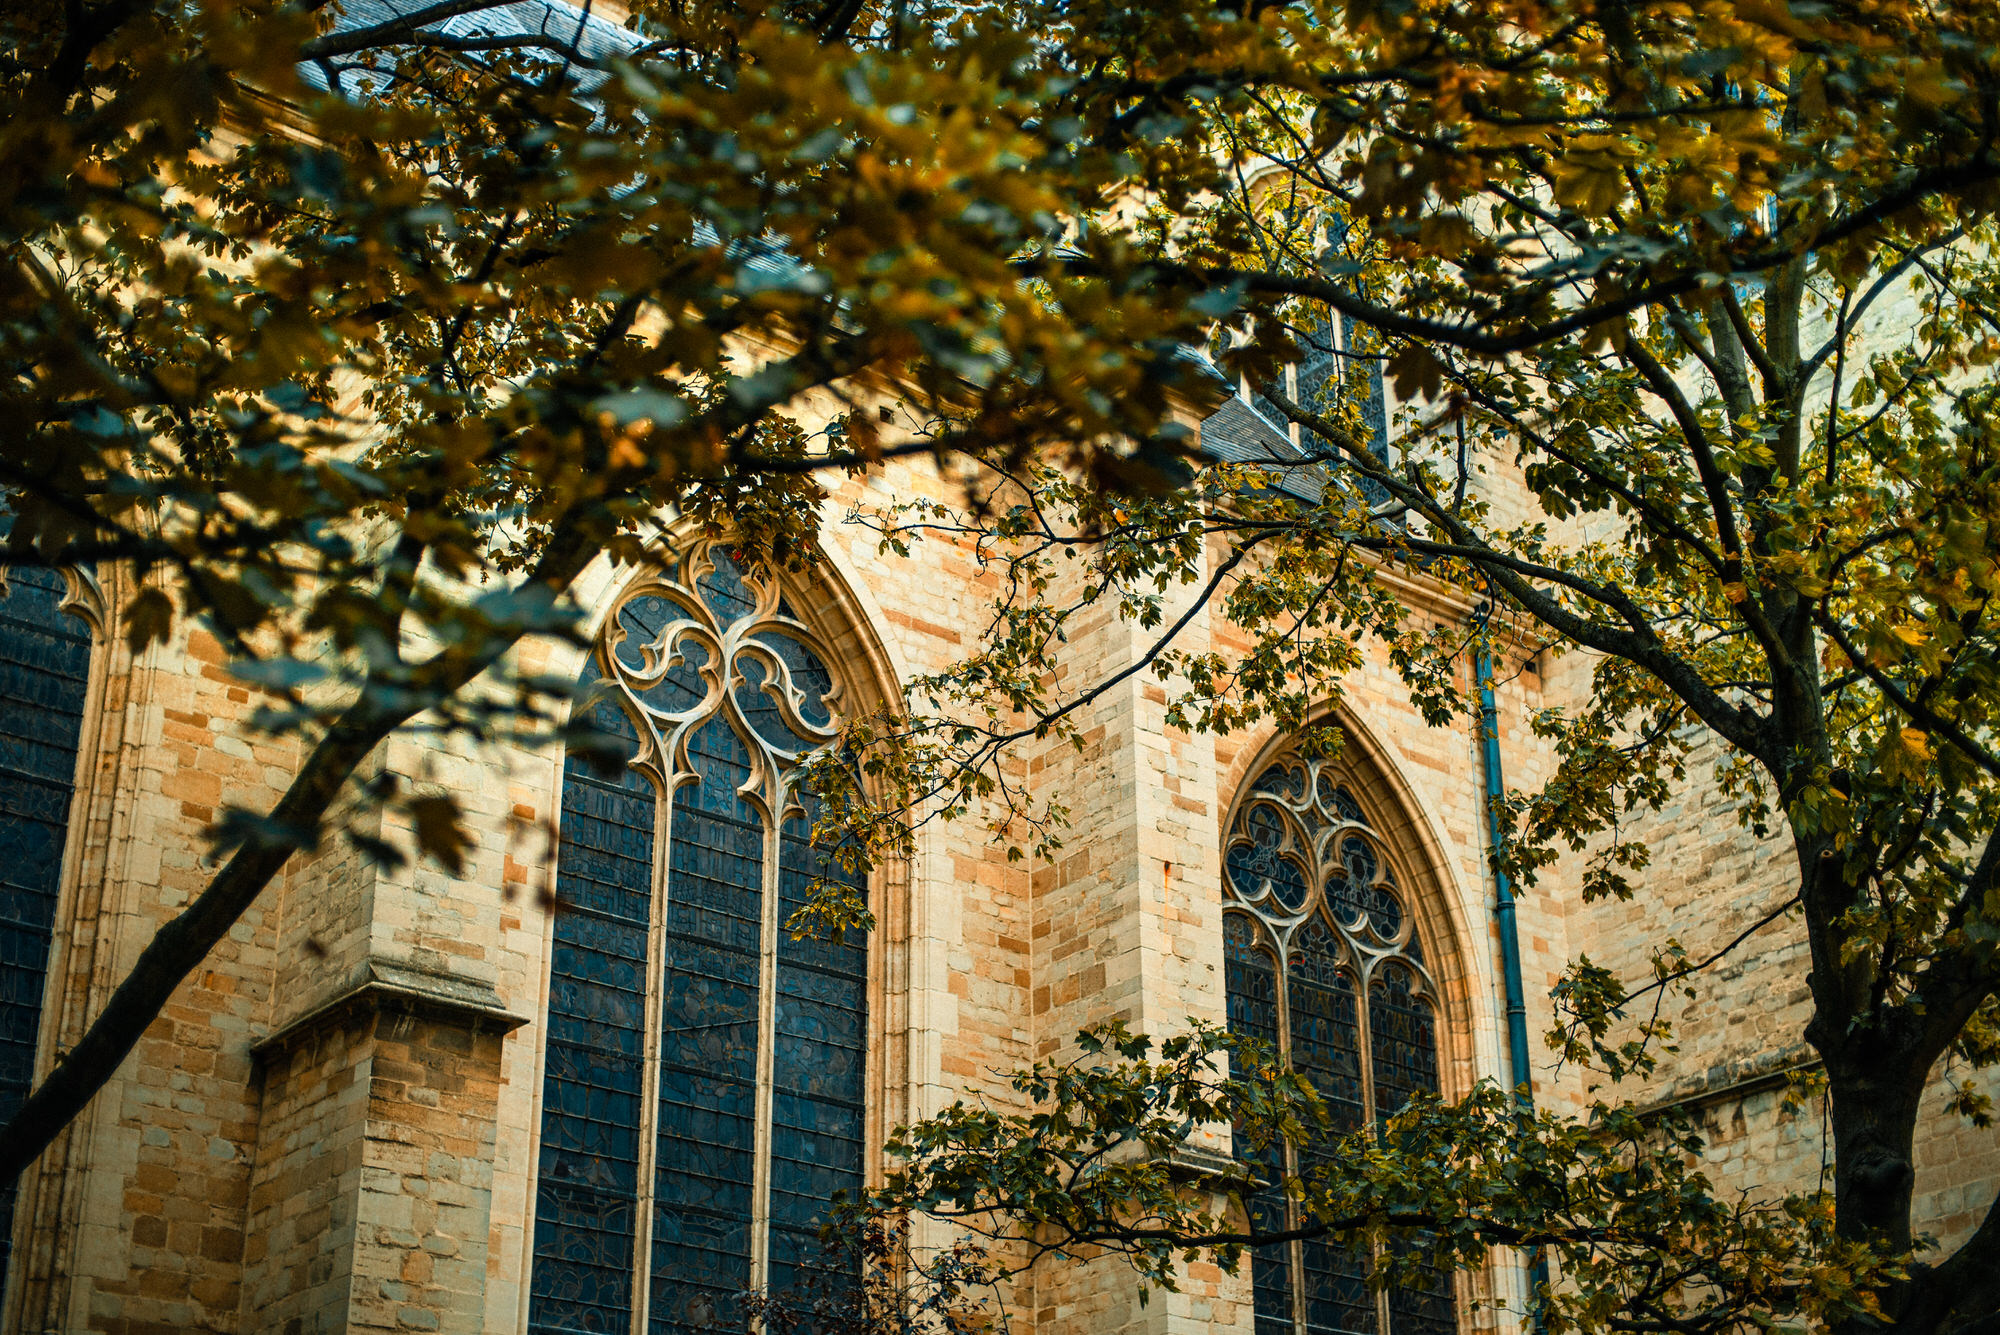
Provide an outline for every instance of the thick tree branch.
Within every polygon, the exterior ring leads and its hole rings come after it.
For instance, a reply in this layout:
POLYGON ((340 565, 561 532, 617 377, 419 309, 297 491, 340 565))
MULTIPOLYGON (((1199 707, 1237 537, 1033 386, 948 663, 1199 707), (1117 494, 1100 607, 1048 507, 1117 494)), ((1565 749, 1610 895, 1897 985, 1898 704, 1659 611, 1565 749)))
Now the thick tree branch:
POLYGON ((1872 663, 1864 652, 1854 644, 1838 621, 1822 607, 1815 607, 1811 618, 1862 674, 1877 687, 1895 708, 1914 723, 1939 734, 1975 764, 1995 778, 2000 778, 2000 757, 1957 724, 1941 716, 1920 701, 1911 697, 1895 682, 1872 663))
POLYGON ((437 0, 431 4, 377 24, 333 32, 303 44, 299 52, 300 61, 321 60, 401 43, 416 35, 426 26, 462 15, 507 7, 507 0, 437 0))
POLYGON ((1912 1335, 1932 1335, 1933 1331, 1951 1335, 1967 1335, 1982 1322, 1991 1324, 2000 1312, 2000 1198, 1990 1204, 1980 1225, 1950 1257, 1934 1266, 1918 1267, 1913 1279, 1911 1299, 1897 1323, 1897 1330, 1912 1335))
MULTIPOLYGON (((1707 286, 1714 280, 1713 266, 1703 265, 1641 283, 1610 298, 1571 309, 1549 320, 1524 320, 1504 309, 1488 309, 1462 324, 1409 315, 1395 307, 1367 299, 1329 279, 1225 266, 1185 264, 1158 258, 1151 263, 1155 271, 1178 286, 1209 290, 1235 289, 1262 296, 1296 297, 1316 301, 1381 332, 1489 357, 1504 357, 1581 333, 1707 286)), ((1732 262, 1732 275, 1755 276, 1797 261, 1801 246, 1824 247, 1864 232, 1931 197, 2000 180, 2000 163, 1981 156, 1966 162, 1914 172, 1900 189, 1892 190, 1794 246, 1754 253, 1732 262)), ((1081 255, 1063 253, 1019 261, 1016 268, 1033 277, 1102 275, 1102 268, 1081 255)))
MULTIPOLYGON (((265 833, 242 845, 181 913, 159 928, 74 1048, 65 1053, 0 1132, 0 1183, 13 1183, 108 1081, 188 974, 198 967, 292 856, 312 845, 321 821, 357 766, 390 734, 431 702, 444 702, 502 659, 526 628, 498 628, 477 652, 442 651, 426 665, 424 702, 398 691, 395 705, 382 704, 383 692, 367 690, 328 728, 264 823, 265 833)), ((552 597, 560 595, 594 558, 597 548, 575 527, 553 539, 524 584, 546 587, 552 597)))
POLYGON ((1782 760, 1770 754, 1759 716, 1726 700, 1702 679, 1695 667, 1664 644, 1646 614, 1624 589, 1495 550, 1429 491, 1394 475, 1336 424, 1301 407, 1275 388, 1265 390, 1283 413, 1336 444, 1346 454, 1349 466, 1399 495, 1451 540, 1443 542, 1407 535, 1348 535, 1345 540, 1360 548, 1389 552, 1407 550, 1462 560, 1480 567, 1527 612, 1560 634, 1586 646, 1634 662, 1666 684, 1711 728, 1776 771, 1782 760), (1534 585, 1533 580, 1556 584, 1609 609, 1626 624, 1618 627, 1580 615, 1534 585))

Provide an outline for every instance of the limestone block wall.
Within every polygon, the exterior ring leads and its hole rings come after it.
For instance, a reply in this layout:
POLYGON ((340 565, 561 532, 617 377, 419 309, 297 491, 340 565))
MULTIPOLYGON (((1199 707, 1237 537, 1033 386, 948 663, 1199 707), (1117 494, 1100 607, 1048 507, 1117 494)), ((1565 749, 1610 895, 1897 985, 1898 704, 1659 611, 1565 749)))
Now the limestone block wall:
POLYGON ((462 1017, 378 1010, 367 1029, 370 1123, 360 1162, 361 1189, 356 1218, 356 1272, 347 1330, 474 1332, 483 1330, 500 1028, 465 1026, 462 1017))
MULTIPOLYGON (((1790 913, 1760 928, 1690 983, 1695 995, 1670 992, 1660 1013, 1674 1025, 1674 1051, 1664 1051, 1656 1074, 1615 1091, 1642 1104, 1682 1106, 1696 1114, 1708 1137, 1719 1181, 1771 1195, 1818 1189, 1828 1152, 1817 1099, 1794 1112, 1784 1107, 1784 1073, 1817 1061, 1803 1034, 1811 1012, 1803 925, 1790 913)), ((1739 820, 1739 806, 1720 792, 1711 777, 1725 750, 1713 737, 1704 737, 1689 760, 1688 777, 1661 811, 1636 813, 1620 836, 1642 841, 1652 852, 1633 899, 1575 906, 1578 948, 1631 985, 1651 981, 1650 953, 1675 937, 1693 960, 1709 959, 1779 907, 1797 888, 1797 866, 1783 825, 1761 840, 1739 820)), ((2000 1140, 1945 1109, 1953 1072, 1934 1071, 1916 1147, 1916 1225, 1948 1247, 1970 1232, 2000 1191, 2000 1140)), ((1565 661, 1556 692, 1583 690, 1587 659, 1565 661)))
MULTIPOLYGON (((114 1084, 34 1179, 10 1330, 522 1330, 530 1256, 560 757, 547 749, 396 740, 371 763, 458 797, 478 843, 456 877, 428 863, 378 869, 337 839, 294 865, 186 988, 114 1084)), ((1185 735, 1165 725, 1168 686, 1142 671, 1108 690, 1083 716, 1085 748, 1025 745, 1007 759, 1009 781, 1068 804, 1073 824, 1055 857, 1014 861, 980 809, 951 824, 923 819, 909 864, 881 869, 874 885, 871 1146, 893 1125, 972 1094, 1014 1107, 1007 1071, 1071 1051, 1077 1029, 1113 1017, 1160 1037, 1193 1018, 1222 1021, 1220 836, 1236 793, 1277 739, 1267 731, 1226 738, 1185 735)), ((52 990, 51 1034, 75 1033, 151 931, 207 879, 203 831, 224 799, 267 806, 294 772, 295 750, 249 738, 242 725, 255 700, 226 674, 221 647, 194 634, 131 663, 105 648, 101 720, 76 850, 73 925, 52 990)), ((1391 666, 1375 647, 1346 687, 1357 790, 1406 858, 1402 872, 1449 1003, 1442 1025, 1448 1090, 1507 1074, 1477 740, 1470 727, 1430 729, 1410 709, 1391 666)), ((823 569, 787 584, 795 608, 837 647, 860 698, 949 663, 976 643, 999 585, 971 550, 940 535, 897 557, 867 527, 841 522, 850 506, 957 492, 925 465, 897 464, 848 484, 828 505, 823 569)), ((1191 1266, 1179 1294, 1145 1302, 1122 1261, 1045 1262, 1011 1303, 1015 1328, 1043 1334, 1249 1329, 1248 1278, 1191 1266)), ((1524 893, 1520 911, 1533 1027, 1546 1027, 1546 989, 1573 948, 1567 903, 1553 884, 1524 893)), ((1151 637, 1105 611, 1074 632, 1065 660, 1071 688, 1134 663, 1151 637)), ((1502 684, 1502 746, 1511 783, 1532 783, 1543 764, 1521 721, 1541 700, 1540 682, 1516 655, 1502 684)), ((595 569, 578 595, 601 618, 632 572, 595 569)), ((574 648, 536 643, 520 654, 529 672, 576 672, 574 648)), ((1186 647, 1241 647, 1241 632, 1201 614, 1188 627, 1186 647)), ((1412 609, 1448 625, 1468 614, 1412 583, 1412 609)), ((1506 1266, 1468 1280, 1468 1293, 1508 1292, 1506 1266)), ((404 843, 409 832, 377 821, 364 831, 404 843)))
POLYGON ((257 1055, 264 1069, 262 1119, 251 1197, 251 1226, 244 1253, 248 1289, 241 1328, 298 1333, 378 1329, 470 1332, 484 1329, 500 1057, 503 1039, 519 1023, 474 990, 454 996, 436 978, 377 964, 366 984, 259 1044, 257 1055))
POLYGON ((300 1332, 325 1329, 321 1314, 343 1309, 354 1279, 354 1224, 361 1179, 368 1094, 366 1043, 341 1026, 268 1054, 264 1076, 265 1107, 250 1197, 251 1229, 244 1256, 252 1274, 244 1304, 247 1327, 300 1332))
MULTIPOLYGON (((115 1079, 23 1180, 7 1306, 7 1325, 19 1330, 235 1330, 241 1295, 241 1262, 258 1102, 249 1044, 259 1034, 270 1004, 282 891, 263 897, 174 996, 115 1079)), ((223 671, 224 649, 204 630, 184 625, 175 640, 133 656, 116 634, 98 635, 80 775, 47 990, 39 1063, 45 1072, 129 969, 151 934, 205 885, 211 868, 203 834, 226 800, 255 806, 276 799, 297 760, 292 744, 259 740, 240 728, 252 695, 223 671)), ((104 624, 112 627, 128 590, 116 571, 107 573, 104 624)))
MULTIPOLYGON (((891 1122, 927 1115, 974 1087, 1005 1103, 1014 1097, 995 1076, 1032 1061, 1030 861, 1009 859, 1005 840, 990 829, 999 807, 984 804, 949 824, 924 811, 906 886, 878 898, 881 999, 902 1008, 884 1039, 907 1046, 884 1072, 885 1117, 891 1122)), ((942 670, 974 647, 1000 591, 999 575, 963 543, 936 536, 917 542, 907 559, 885 551, 871 528, 843 521, 853 507, 880 507, 919 498, 947 502, 961 496, 956 484, 924 466, 897 465, 848 482, 823 509, 823 552, 843 594, 836 612, 883 647, 878 671, 890 691, 914 675, 942 670)), ((1011 785, 1029 779, 1027 758, 1012 756, 1004 773, 1011 785)))
MULTIPOLYGON (((1054 739, 1031 756, 1028 774, 1038 791, 1060 795, 1072 819, 1060 854, 1036 867, 1033 879, 1033 1019, 1036 1056, 1060 1061, 1077 1057, 1076 1033, 1088 1026, 1118 1019, 1158 1040, 1185 1031, 1191 1018, 1219 1025, 1226 1017, 1221 968, 1218 778, 1207 741, 1167 726, 1167 688, 1148 671, 1132 672, 1156 637, 1101 606, 1071 629, 1065 651, 1066 689, 1072 693, 1111 683, 1079 716, 1082 749, 1054 739)), ((1180 1331, 1247 1328, 1251 1312, 1214 1267, 1199 1267, 1178 1294, 1155 1293, 1144 1303, 1129 1267, 1120 1258, 1099 1256, 1044 1262, 1033 1275, 1032 1311, 1037 1332, 1180 1331)), ((1194 652, 1208 648, 1209 616, 1197 610, 1180 643, 1194 652)), ((1183 587, 1164 611, 1169 623, 1190 609, 1194 594, 1183 587)), ((1226 1132, 1217 1127, 1201 1139, 1209 1153, 1226 1153, 1226 1132)))

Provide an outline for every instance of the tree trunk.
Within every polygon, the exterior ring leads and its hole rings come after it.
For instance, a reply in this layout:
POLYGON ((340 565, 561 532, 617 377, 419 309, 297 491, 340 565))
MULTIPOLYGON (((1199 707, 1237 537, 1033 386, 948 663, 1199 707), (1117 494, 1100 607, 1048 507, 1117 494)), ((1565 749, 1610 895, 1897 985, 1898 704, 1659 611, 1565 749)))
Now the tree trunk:
POLYGON ((1823 1053, 1828 1073, 1837 1232, 1844 1238, 1875 1241, 1900 1250, 1910 1245, 1914 1173, 1914 1137, 1924 1086, 1924 1071, 1911 1071, 1907 1047, 1873 1026, 1855 1031, 1833 1054, 1823 1053))

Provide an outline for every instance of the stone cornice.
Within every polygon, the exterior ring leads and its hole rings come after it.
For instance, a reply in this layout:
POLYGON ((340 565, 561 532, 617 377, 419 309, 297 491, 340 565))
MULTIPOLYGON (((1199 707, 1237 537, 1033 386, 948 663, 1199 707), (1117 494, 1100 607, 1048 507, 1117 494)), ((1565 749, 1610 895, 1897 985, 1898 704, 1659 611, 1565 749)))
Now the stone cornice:
POLYGON ((527 1018, 508 1011, 501 996, 487 984, 380 961, 370 961, 364 965, 358 978, 251 1046, 252 1059, 265 1061, 328 1029, 349 1025, 359 1017, 381 1014, 406 1014, 453 1023, 472 1030, 507 1033, 527 1023, 527 1018))
POLYGON ((1713 1066, 1675 1083, 1656 1097, 1638 1105, 1635 1110, 1641 1117, 1655 1117, 1672 1110, 1691 1112, 1712 1104, 1744 1098, 1756 1093, 1785 1086, 1795 1075, 1820 1067, 1821 1061, 1808 1045, 1801 1043, 1713 1066))

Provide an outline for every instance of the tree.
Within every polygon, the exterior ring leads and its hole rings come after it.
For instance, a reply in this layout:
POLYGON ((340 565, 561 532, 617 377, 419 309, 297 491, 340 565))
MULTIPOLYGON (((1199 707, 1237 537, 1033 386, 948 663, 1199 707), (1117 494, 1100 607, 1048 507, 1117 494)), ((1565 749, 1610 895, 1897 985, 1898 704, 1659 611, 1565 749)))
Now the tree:
MULTIPOLYGON (((1529 875, 1567 844, 1592 847, 1589 893, 1643 893, 1643 851, 1606 837, 1623 805, 1659 802, 1700 725, 1731 748, 1722 781, 1793 842, 1837 1164, 1831 1197, 1783 1218, 1734 1215, 1612 1107, 1587 1127, 1521 1122, 1503 1097, 1412 1113, 1379 1180, 1308 1183, 1323 1232, 1411 1231, 1458 1256, 1496 1242, 1565 1248, 1575 1321, 1695 1330, 1785 1317, 1972 1331, 2000 1309, 2000 1214, 1949 1259, 1913 1259, 1909 1168, 1918 1094, 1937 1060, 1999 1057, 1993 638, 1993 357, 1994 13, 1989 5, 1438 3, 861 5, 643 6, 623 37, 576 16, 528 26, 459 0, 403 10, 114 0, 10 13, 1 153, 10 564, 128 560, 153 581, 125 612, 135 641, 202 616, 274 700, 262 722, 311 744, 285 801, 223 823, 229 859, 9 1127, 0 1167, 17 1173, 104 1080, 170 991, 289 856, 312 845, 361 758, 399 726, 548 733, 561 690, 508 672, 512 645, 571 625, 563 591, 601 550, 638 557, 650 516, 672 509, 780 562, 806 557, 816 473, 915 452, 964 466, 974 505, 881 515, 887 542, 967 526, 1017 578, 981 651, 915 689, 911 716, 858 721, 822 780, 858 858, 906 837, 915 799, 997 793, 1053 839, 1062 812, 1003 791, 993 760, 1017 736, 1062 734, 1080 706, 1052 669, 1066 622, 1104 599, 1164 634, 1145 665, 1176 681, 1178 718, 1219 729, 1266 714, 1305 729, 1367 634, 1387 640, 1420 705, 1440 719, 1468 708, 1455 640, 1410 628, 1380 570, 1411 563, 1599 661, 1589 709, 1542 722, 1562 769, 1521 806, 1507 861, 1529 875), (1203 394, 1196 344, 1257 384, 1312 448, 1250 468, 1192 458, 1176 407, 1203 394), (1499 1183, 1511 1162, 1634 1227, 1525 1225, 1535 1192, 1445 1209, 1433 1163, 1447 1125, 1499 1183), (1193 579, 1260 642, 1242 662, 1177 649, 1161 594, 1193 579), (1591 1264, 1674 1255, 1673 1209, 1699 1221, 1711 1263, 1655 1283, 1592 1282, 1591 1264), (1387 460, 1362 427, 1370 357, 1414 406, 1387 460), (1349 374, 1308 395, 1278 373, 1346 324, 1349 374), (1512 457, 1542 514, 1504 520, 1473 474, 1512 457), (1048 569, 1077 554, 1094 576, 1080 605, 1048 602, 1048 569), (1867 317, 1907 291, 1928 303, 1908 335, 1875 336, 1867 317)), ((1256 1136, 1311 1134, 1312 1097, 1244 1052, 1245 1079, 1212 1075, 1213 1036, 1162 1058, 1117 1035, 1105 1080, 1145 1095, 1098 1100, 1060 1071, 1022 1077, 1115 1136, 1220 1117, 1256 1136)), ((1150 1255, 1251 1242, 1195 1209, 1154 1237, 1119 1221, 1120 1200, 1186 1201, 1163 1160, 1120 1169, 1133 1198, 1069 1193, 1077 1234, 1150 1255)), ((1568 987, 1570 1055, 1624 1069, 1647 1061, 1649 1036, 1617 1032, 1617 981, 1580 969, 1568 987)), ((938 1205, 972 1144, 946 1123, 912 1132, 913 1168, 883 1207, 938 1205)), ((446 798, 376 788, 363 800, 407 804, 436 856, 458 846, 446 798)), ((1011 1176, 979 1209, 1021 1210, 1047 1176, 1011 1176)))
POLYGON ((566 686, 521 676, 508 655, 524 634, 565 634, 576 614, 563 595, 600 552, 639 560, 656 514, 731 533, 746 554, 783 564, 809 551, 820 472, 910 453, 1066 451, 1080 467, 1115 473, 1134 440, 1159 448, 1190 370, 1171 350, 1199 333, 1198 317, 1158 307, 1143 286, 1090 279, 1024 289, 1009 263, 1022 244, 1098 207, 1134 164, 1054 116, 1061 99, 1022 34, 948 9, 659 10, 625 30, 566 8, 526 20, 477 0, 393 7, 118 1, 9 7, 0 146, 6 441, 7 564, 130 562, 144 587, 122 612, 134 646, 166 638, 178 616, 197 616, 224 642, 239 677, 270 692, 258 726, 303 739, 306 759, 273 810, 228 812, 215 834, 226 860, 206 890, 160 932, 83 1039, 8 1123, 0 1176, 16 1176, 104 1082, 166 999, 289 857, 320 842, 336 798, 405 808, 429 853, 453 865, 463 845, 450 795, 350 782, 360 761, 397 728, 548 736, 566 686))
MULTIPOLYGON (((1208 487, 1140 507, 1032 475, 1011 518, 1015 568, 1038 572, 1085 534, 1100 542, 1107 592, 1189 575, 1188 534, 1225 544, 1223 608, 1261 641, 1242 663, 1158 651, 1185 722, 1223 728, 1267 710, 1303 726, 1364 633, 1386 640, 1417 700, 1439 718, 1471 712, 1458 637, 1418 632, 1374 572, 1413 563, 1597 663, 1588 708, 1538 722, 1562 763, 1552 782, 1519 802, 1505 862, 1529 875, 1567 848, 1587 851, 1585 895, 1644 893, 1645 849, 1614 837, 1621 812, 1660 804, 1702 735, 1728 748, 1714 781, 1742 800, 1747 825, 1791 842, 1797 885, 1764 922, 1796 912, 1810 947, 1811 1043, 1824 1065, 1834 1163, 1832 1191, 1750 1219, 1722 1210, 1708 1182, 1675 1174, 1676 1132, 1651 1142, 1611 1105, 1588 1125, 1506 1132, 1507 1111, 1484 1093, 1455 1109, 1418 1108, 1388 1134, 1395 1151, 1294 1181, 1323 1235, 1427 1237, 1448 1256, 1497 1243, 1548 1246, 1566 1263, 1556 1319, 1628 1329, 1721 1329, 1803 1316, 1839 1327, 1983 1331, 2000 1313, 2000 1209, 1949 1257, 1924 1256, 1911 1224, 1912 1148, 1920 1097, 1940 1061, 1984 1067, 1999 1059, 1994 702, 1994 309, 1988 97, 1995 75, 1983 12, 1868 14, 1838 6, 1635 11, 1588 5, 1492 11, 1351 7, 1318 23, 1287 9, 1260 15, 1286 58, 1259 65, 1236 48, 1173 68, 1203 94, 1177 106, 1237 174, 1207 201, 1159 204, 1142 225, 1171 280, 1234 299, 1227 355, 1313 444, 1299 468, 1329 467, 1328 490, 1311 504, 1213 472, 1208 487), (1295 397, 1275 371, 1308 355, 1345 319, 1412 402, 1397 458, 1379 459, 1361 422, 1359 384, 1295 397), (1502 519, 1472 474, 1511 457, 1539 505, 1526 523, 1502 519)), ((1143 1044, 1100 1033, 1119 1061, 1024 1071, 1019 1081, 1051 1110, 1011 1121, 962 1109, 910 1131, 911 1167, 875 1204, 1030 1220, 1057 1241, 1126 1248, 1158 1278, 1178 1248, 1238 1249, 1259 1236, 1177 1184, 1163 1148, 1188 1124, 1234 1121, 1242 1137, 1325 1136, 1253 1051, 1241 1082, 1213 1074, 1214 1035, 1150 1059, 1143 1044), (1084 1173, 1125 1140, 1159 1151, 1150 1165, 1084 1173)), ((1658 1025, 1619 1026, 1626 986, 1581 962, 1564 988, 1561 1051, 1619 1076, 1649 1066, 1658 1025)), ((1009 607, 1018 645, 1049 644, 1047 607, 1009 607)), ((1652 992, 1711 966, 1662 952, 1652 992)), ((1031 691, 1013 703, 1059 723, 1061 698, 1031 691)), ((1966 1084, 1957 1111, 1988 1126, 1989 1098, 1966 1084)))

